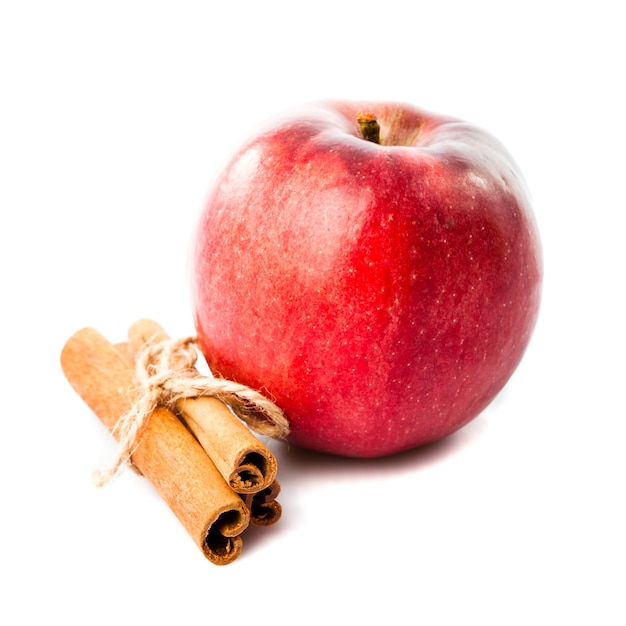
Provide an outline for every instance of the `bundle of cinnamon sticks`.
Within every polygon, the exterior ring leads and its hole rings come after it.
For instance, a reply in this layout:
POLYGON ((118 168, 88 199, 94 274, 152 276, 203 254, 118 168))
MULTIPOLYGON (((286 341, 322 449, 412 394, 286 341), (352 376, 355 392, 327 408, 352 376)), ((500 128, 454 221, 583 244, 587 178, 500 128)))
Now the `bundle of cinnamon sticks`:
MULTIPOLYGON (((273 454, 233 413, 223 402, 213 397, 179 398, 173 407, 157 406, 148 417, 138 436, 132 452, 131 461, 135 468, 150 481, 209 560, 218 565, 230 563, 240 555, 242 550, 242 533, 250 524, 268 526, 279 520, 282 510, 276 498, 280 490, 276 477, 278 465, 273 454)), ((141 320, 129 328, 128 342, 114 345, 93 328, 85 328, 77 332, 66 342, 61 354, 62 369, 72 387, 113 434, 118 437, 116 426, 121 416, 127 414, 140 392, 135 371, 135 356, 147 342, 169 339, 162 328, 152 320, 141 320)))

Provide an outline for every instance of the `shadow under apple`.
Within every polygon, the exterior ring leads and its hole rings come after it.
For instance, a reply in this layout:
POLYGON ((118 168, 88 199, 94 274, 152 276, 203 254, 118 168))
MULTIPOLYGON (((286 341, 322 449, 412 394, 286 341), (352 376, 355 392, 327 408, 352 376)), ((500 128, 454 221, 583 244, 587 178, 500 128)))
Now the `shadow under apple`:
POLYGON ((279 467, 278 479, 282 489, 277 499, 283 506, 283 516, 276 525, 268 527, 251 527, 246 531, 244 551, 241 558, 245 560, 246 556, 254 553, 257 547, 277 540, 284 533, 297 528, 299 520, 303 514, 301 496, 312 484, 334 483, 339 482, 351 484, 385 480, 427 470, 463 452, 485 433, 487 426, 486 420, 479 416, 460 430, 437 442, 390 456, 370 459, 356 459, 315 452, 274 440, 267 442, 277 458, 279 467))
POLYGON ((461 429, 439 441, 407 451, 384 457, 374 458, 349 458, 307 450, 284 442, 272 442, 272 451, 276 455, 279 466, 279 481, 285 490, 297 487, 310 480, 318 482, 335 479, 367 480, 373 478, 379 479, 391 476, 399 476, 423 470, 436 465, 463 451, 485 432, 487 423, 480 415, 461 429))

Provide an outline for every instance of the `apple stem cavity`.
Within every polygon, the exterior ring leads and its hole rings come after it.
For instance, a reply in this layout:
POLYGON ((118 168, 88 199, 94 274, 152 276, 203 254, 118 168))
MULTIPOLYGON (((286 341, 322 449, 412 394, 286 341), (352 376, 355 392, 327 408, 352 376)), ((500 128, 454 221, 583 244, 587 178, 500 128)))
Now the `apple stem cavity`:
POLYGON ((363 138, 368 141, 372 142, 376 144, 380 144, 380 126, 374 114, 370 113, 363 113, 359 112, 357 116, 357 120, 360 127, 363 138))

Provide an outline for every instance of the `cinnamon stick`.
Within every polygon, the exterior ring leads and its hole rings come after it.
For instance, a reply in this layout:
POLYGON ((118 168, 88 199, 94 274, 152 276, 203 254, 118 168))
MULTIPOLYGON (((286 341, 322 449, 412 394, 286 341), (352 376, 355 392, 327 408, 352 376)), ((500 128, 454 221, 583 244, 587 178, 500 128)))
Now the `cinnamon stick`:
MULTIPOLYGON (((183 525, 191 537, 209 560, 218 565, 230 563, 240 555, 242 546, 240 535, 250 522, 250 513, 242 499, 230 489, 213 463, 198 443, 177 417, 164 407, 159 407, 152 412, 132 454, 132 461, 143 475, 150 481, 183 525)), ((69 339, 62 350, 61 363, 66 377, 72 386, 105 425, 113 432, 118 419, 129 410, 136 396, 137 383, 133 369, 121 353, 94 329, 86 328, 79 331, 69 339)))
MULTIPOLYGON (((226 406, 220 399, 209 397, 182 398, 176 402, 176 410, 204 449, 231 488, 239 494, 253 494, 269 488, 275 480, 277 473, 277 462, 274 456, 226 406)), ((137 322, 130 327, 128 334, 131 351, 137 352, 147 343, 164 341, 170 339, 162 327, 154 321, 145 319, 137 322)))
POLYGON ((255 494, 249 494, 241 496, 251 513, 251 524, 258 526, 268 526, 277 522, 280 518, 282 514, 282 507, 276 499, 280 491, 280 484, 275 480, 274 483, 267 488, 255 494))

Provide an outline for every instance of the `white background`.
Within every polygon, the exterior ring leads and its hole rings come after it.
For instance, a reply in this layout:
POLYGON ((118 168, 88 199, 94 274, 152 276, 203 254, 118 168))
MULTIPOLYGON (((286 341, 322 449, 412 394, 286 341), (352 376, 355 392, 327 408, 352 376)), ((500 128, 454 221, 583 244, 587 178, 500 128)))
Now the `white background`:
POLYGON ((624 400, 624 223, 625 117, 623 24, 616 2, 453 2, 350 2, 85 2, 52 2, 3 2, 0 9, 0 231, 2 391, 0 566, 3 575, 0 623, 11 624, 275 623, 481 625, 626 624, 624 400), (326 98, 401 100, 478 123, 500 138, 517 159, 531 188, 545 252, 544 298, 540 321, 525 360, 496 402, 468 427, 438 445, 374 463, 327 458, 276 444, 285 516, 277 526, 244 535, 244 555, 222 569, 207 562, 146 481, 129 472, 103 490, 91 486, 90 472, 113 455, 112 439, 64 380, 57 361, 64 341, 82 326, 94 326, 113 341, 124 339, 127 326, 139 317, 154 317, 175 337, 193 332, 187 282, 187 250, 196 219, 211 180, 225 158, 258 122, 296 103, 326 98))

